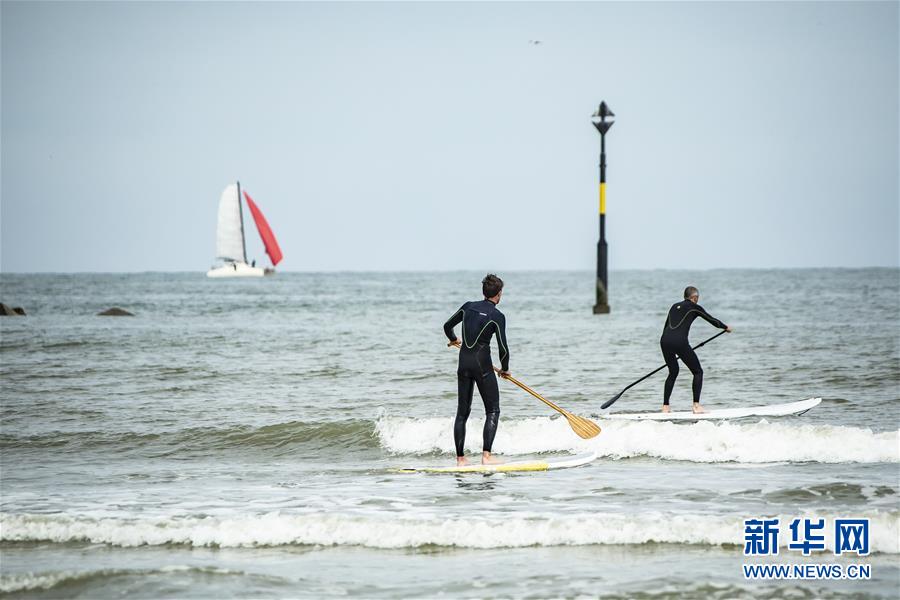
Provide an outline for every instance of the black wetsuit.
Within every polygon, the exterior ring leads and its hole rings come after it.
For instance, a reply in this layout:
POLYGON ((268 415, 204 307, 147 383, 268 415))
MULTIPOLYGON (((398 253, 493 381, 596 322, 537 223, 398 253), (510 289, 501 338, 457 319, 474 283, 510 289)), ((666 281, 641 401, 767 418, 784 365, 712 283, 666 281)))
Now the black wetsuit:
POLYGON ((458 377, 458 408, 454 426, 454 434, 457 456, 464 456, 464 446, 467 420, 470 413, 474 387, 477 386, 485 407, 486 417, 483 434, 483 450, 489 452, 497 429, 500 411, 498 383, 493 370, 490 351, 491 336, 497 335, 502 370, 507 371, 509 366, 509 353, 505 329, 505 317, 490 300, 466 302, 444 325, 444 332, 451 342, 458 340, 452 328, 462 322, 462 345, 459 356, 458 377))
POLYGON ((703 379, 703 370, 697 357, 688 340, 688 334, 692 323, 697 317, 701 317, 714 326, 724 330, 728 326, 710 315, 698 304, 686 299, 673 305, 669 310, 660 341, 661 348, 669 373, 664 386, 664 405, 668 405, 675 382, 679 372, 678 357, 682 360, 693 374, 692 390, 694 403, 699 403, 703 379))

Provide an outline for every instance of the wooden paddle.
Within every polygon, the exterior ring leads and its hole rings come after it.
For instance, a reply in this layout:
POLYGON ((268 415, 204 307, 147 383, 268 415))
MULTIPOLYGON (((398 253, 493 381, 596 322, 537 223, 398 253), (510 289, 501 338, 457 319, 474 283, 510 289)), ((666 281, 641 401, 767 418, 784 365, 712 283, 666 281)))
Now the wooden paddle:
MULTIPOLYGON (((501 377, 510 381, 564 416, 572 429, 577 435, 583 439, 589 439, 595 437, 601 432, 601 428, 597 424, 590 420, 573 414, 569 412, 543 397, 531 388, 510 375, 506 375, 501 377)), ((451 342, 447 345, 459 347, 459 340, 455 343, 451 342)), ((499 375, 502 371, 495 366, 493 368, 499 375)))
MULTIPOLYGON (((601 432, 601 428, 594 422, 586 418, 575 415, 558 406, 552 402, 546 399, 528 386, 509 375, 503 377, 510 381, 564 416, 575 433, 580 437, 584 439, 589 439, 595 437, 601 432)), ((494 366, 494 370, 500 373, 500 369, 494 366)))

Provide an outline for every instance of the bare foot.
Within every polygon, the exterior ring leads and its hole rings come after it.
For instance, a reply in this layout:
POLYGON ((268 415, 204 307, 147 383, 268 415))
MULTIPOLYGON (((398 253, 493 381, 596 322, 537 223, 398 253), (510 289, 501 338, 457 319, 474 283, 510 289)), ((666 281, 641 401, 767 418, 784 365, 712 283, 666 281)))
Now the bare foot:
POLYGON ((671 413, 669 405, 663 405, 662 409, 662 413, 671 413))
POLYGON ((457 457, 457 466, 459 467, 464 466, 468 466, 469 464, 465 456, 461 456, 463 457, 457 457))
POLYGON ((492 457, 490 452, 483 452, 482 461, 482 465, 498 464, 502 464, 506 461, 492 457))
POLYGON ((698 403, 693 403, 692 413, 696 414, 700 414, 708 412, 698 403))

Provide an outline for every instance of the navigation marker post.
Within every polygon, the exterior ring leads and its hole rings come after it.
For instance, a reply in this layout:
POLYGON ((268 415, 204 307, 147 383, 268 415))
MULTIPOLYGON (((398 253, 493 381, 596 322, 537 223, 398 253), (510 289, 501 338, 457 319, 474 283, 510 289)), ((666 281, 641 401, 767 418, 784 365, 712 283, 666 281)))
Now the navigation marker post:
POLYGON ((601 148, 599 168, 600 177, 599 190, 599 238, 597 249, 596 303, 593 308, 593 314, 606 314, 610 312, 608 300, 607 253, 607 244, 605 234, 606 204, 605 199, 606 193, 606 170, 605 135, 614 122, 606 118, 615 116, 603 100, 592 118, 592 123, 601 135, 601 148))

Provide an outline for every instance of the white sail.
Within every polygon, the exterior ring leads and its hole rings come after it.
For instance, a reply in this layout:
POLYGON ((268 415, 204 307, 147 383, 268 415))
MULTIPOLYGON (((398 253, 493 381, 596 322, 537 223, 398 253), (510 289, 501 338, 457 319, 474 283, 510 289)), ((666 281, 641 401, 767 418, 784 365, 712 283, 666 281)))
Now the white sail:
POLYGON ((218 211, 217 241, 216 258, 246 263, 239 192, 238 184, 228 184, 221 196, 218 211))

